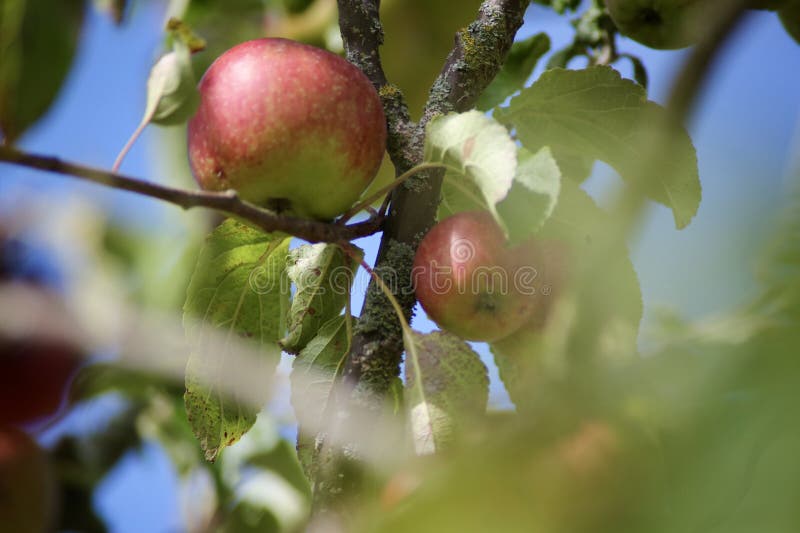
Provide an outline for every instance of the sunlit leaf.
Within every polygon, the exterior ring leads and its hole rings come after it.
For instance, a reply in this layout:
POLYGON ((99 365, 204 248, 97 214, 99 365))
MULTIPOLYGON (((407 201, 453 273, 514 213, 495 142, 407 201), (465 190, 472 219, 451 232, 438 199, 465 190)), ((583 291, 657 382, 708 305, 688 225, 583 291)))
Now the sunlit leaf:
POLYGON ((445 187, 457 189, 459 195, 467 195, 472 204, 483 204, 482 207, 488 210, 501 222, 496 210, 496 204, 506 197, 511 187, 517 166, 516 147, 505 128, 492 119, 475 110, 464 113, 444 115, 433 120, 428 125, 425 143, 425 162, 444 162, 450 169, 445 178, 446 183, 445 187))
POLYGON ((44 115, 54 101, 70 69, 77 45, 86 5, 83 0, 66 0, 55 2, 47 0, 13 0, 0 3, 0 131, 8 141, 12 142, 44 115))

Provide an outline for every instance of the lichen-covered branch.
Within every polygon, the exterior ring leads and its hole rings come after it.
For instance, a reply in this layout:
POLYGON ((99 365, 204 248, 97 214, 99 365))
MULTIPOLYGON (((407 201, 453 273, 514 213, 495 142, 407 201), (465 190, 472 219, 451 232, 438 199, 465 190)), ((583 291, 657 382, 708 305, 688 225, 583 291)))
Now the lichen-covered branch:
POLYGON ((386 114, 388 131, 387 150, 399 174, 415 165, 414 126, 410 118, 406 102, 399 88, 391 84, 387 80, 381 64, 379 48, 383 43, 383 31, 379 17, 379 8, 380 0, 337 0, 339 12, 339 23, 347 59, 361 69, 372 82, 379 94, 386 114))
POLYGON ((57 158, 26 153, 7 146, 0 146, 0 161, 77 178, 112 188, 128 191, 168 202, 186 209, 197 207, 205 207, 245 221, 267 232, 283 232, 311 242, 339 242, 348 241, 373 234, 381 229, 382 217, 373 216, 366 221, 349 225, 332 224, 301 218, 279 215, 240 199, 235 191, 212 192, 196 190, 188 190, 165 186, 86 166, 63 161, 57 158))
MULTIPOLYGON (((469 110, 503 65, 528 4, 528 0, 486 0, 482 5, 476 20, 456 35, 456 43, 432 89, 422 122, 413 129, 408 128, 404 134, 414 136, 400 145, 415 147, 411 164, 421 161, 425 122, 437 114, 469 110)), ((420 239, 433 223, 438 205, 441 185, 441 172, 430 171, 398 188, 394 194, 376 266, 376 273, 389 272, 394 278, 386 281, 395 289, 395 295, 409 318, 415 301, 411 286, 410 272, 414 253, 420 239)), ((388 308, 383 294, 372 283, 367 292, 363 314, 357 328, 344 376, 356 389, 370 396, 382 396, 398 372, 402 345, 402 336, 397 319, 383 311, 388 308)), ((375 19, 369 20, 367 13, 377 17, 377 1, 339 1, 343 37, 348 54, 367 64, 368 72, 384 81, 382 69, 373 62, 379 62, 378 52, 364 47, 380 45, 379 25, 375 19), (356 28, 345 26, 353 23, 362 24, 356 28)))
MULTIPOLYGON (((469 110, 502 67, 515 35, 522 23, 528 0, 484 0, 475 21, 457 34, 454 47, 433 87, 421 123, 410 123, 407 109, 398 90, 387 81, 380 63, 379 48, 383 37, 378 15, 379 0, 339 0, 339 22, 348 59, 362 69, 377 87, 385 107, 389 130, 389 153, 399 173, 422 161, 425 125, 433 117, 444 112, 469 110)), ((345 426, 348 420, 364 420, 381 414, 387 391, 398 375, 403 347, 400 323, 386 297, 373 281, 368 288, 362 314, 356 326, 350 352, 343 373, 343 393, 337 398, 338 418, 345 426)), ((411 285, 411 271, 415 250, 420 240, 434 222, 440 196, 442 175, 441 171, 429 171, 409 180, 395 190, 374 271, 392 290, 406 317, 410 320, 415 299, 411 285)), ((317 454, 317 475, 315 481, 315 512, 323 513, 352 495, 359 482, 351 478, 359 474, 352 467, 358 456, 358 442, 342 453, 324 448, 317 454)), ((347 427, 338 427, 336 431, 347 433, 347 427)))
POLYGON ((421 123, 423 126, 436 115, 453 111, 459 112, 471 109, 482 92, 492 81, 503 64, 513 42, 517 31, 522 24, 524 15, 529 3, 529 0, 486 0, 481 5, 477 19, 466 28, 461 30, 456 34, 455 45, 447 58, 443 69, 433 84, 421 123))

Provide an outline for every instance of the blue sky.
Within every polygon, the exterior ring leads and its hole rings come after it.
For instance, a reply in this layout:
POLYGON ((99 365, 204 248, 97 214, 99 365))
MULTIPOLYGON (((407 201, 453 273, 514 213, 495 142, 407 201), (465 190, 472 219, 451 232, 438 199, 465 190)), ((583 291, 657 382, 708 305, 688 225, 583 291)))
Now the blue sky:
MULTIPOLYGON (((753 12, 716 67, 688 128, 697 149, 704 197, 698 215, 687 229, 676 232, 670 212, 661 207, 652 207, 637 239, 630 244, 650 319, 653 307, 666 306, 692 317, 705 316, 745 301, 754 291, 753 273, 766 229, 780 207, 791 170, 800 167, 790 156, 800 154, 800 48, 784 33, 774 13, 753 12)), ((103 16, 90 13, 74 69, 51 112, 22 139, 22 148, 107 168, 138 122, 144 105, 144 88, 150 66, 161 51, 162 5, 155 2, 138 2, 130 20, 120 29, 103 16)), ((98 491, 97 506, 116 532, 169 531, 178 527, 176 483, 165 455, 152 444, 141 453, 128 456, 98 491)), ((169 219, 170 207, 126 193, 110 191, 49 175, 4 166, 0 168, 0 210, 7 208, 4 203, 43 194, 81 194, 104 207, 110 215, 144 230, 152 230, 169 219)), ((621 50, 641 55, 649 69, 651 98, 663 102, 672 78, 685 56, 685 52, 656 52, 625 39, 621 43, 621 50)), ((123 164, 124 173, 163 181, 164 169, 154 158, 162 138, 148 129, 123 164)), ((547 30, 556 49, 566 44, 572 33, 567 21, 537 6, 529 11, 521 36, 547 30)), ((586 186, 602 203, 604 191, 618 179, 601 164, 586 186)), ((492 389, 492 403, 502 405, 507 401, 501 387, 492 389)), ((373 257, 377 241, 368 238, 360 243, 373 257)), ((432 329, 430 322, 417 320, 417 329, 432 329)), ((486 347, 477 346, 484 356, 486 347)))

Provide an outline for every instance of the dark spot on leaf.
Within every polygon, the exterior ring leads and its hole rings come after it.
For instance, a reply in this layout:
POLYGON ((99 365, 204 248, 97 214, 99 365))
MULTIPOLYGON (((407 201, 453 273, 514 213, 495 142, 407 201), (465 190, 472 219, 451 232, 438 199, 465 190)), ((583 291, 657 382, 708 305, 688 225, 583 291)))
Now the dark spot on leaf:
POLYGON ((312 316, 314 316, 316 312, 316 311, 313 307, 309 307, 311 308, 308 308, 308 314, 312 316))

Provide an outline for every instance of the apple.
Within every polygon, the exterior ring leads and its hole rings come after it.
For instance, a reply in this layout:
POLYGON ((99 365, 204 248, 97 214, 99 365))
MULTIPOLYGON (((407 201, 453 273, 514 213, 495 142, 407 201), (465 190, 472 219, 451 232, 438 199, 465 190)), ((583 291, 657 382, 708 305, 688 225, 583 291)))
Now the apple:
POLYGON ((533 316, 542 295, 538 294, 541 284, 536 267, 538 253, 530 241, 516 247, 508 247, 503 231, 488 212, 462 212, 442 220, 429 231, 419 245, 415 258, 412 276, 417 298, 429 317, 443 328, 467 340, 494 342, 508 336, 517 330, 533 316))
POLYGON ((188 125, 188 150, 191 169, 200 186, 207 190, 236 189, 242 198, 277 210, 322 220, 332 219, 346 211, 359 197, 375 176, 383 158, 387 135, 385 118, 380 98, 368 78, 357 68, 339 56, 312 46, 280 38, 264 38, 245 42, 233 47, 213 62, 199 83, 200 101, 198 110, 188 125))
POLYGON ((52 530, 57 506, 54 477, 47 456, 31 438, 19 429, 0 427, 0 527, 1 531, 38 533, 52 530))
POLYGON ((678 49, 692 45, 701 37, 706 21, 705 14, 712 5, 714 0, 606 0, 606 6, 611 17, 621 33, 642 44, 654 49, 678 49))
POLYGON ((38 338, 32 336, 18 339, 0 338, 0 425, 11 424, 15 425, 32 423, 55 415, 61 406, 70 381, 80 364, 81 359, 77 350, 61 341, 38 338))

